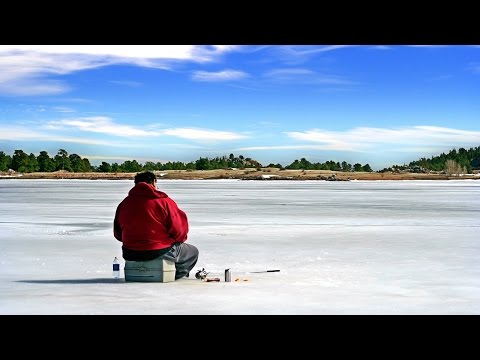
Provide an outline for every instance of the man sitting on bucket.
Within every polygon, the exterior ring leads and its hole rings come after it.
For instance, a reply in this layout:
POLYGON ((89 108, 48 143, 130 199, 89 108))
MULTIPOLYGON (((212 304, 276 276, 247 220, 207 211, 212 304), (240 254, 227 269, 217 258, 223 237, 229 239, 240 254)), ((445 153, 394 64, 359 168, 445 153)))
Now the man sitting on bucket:
POLYGON ((198 259, 199 251, 195 246, 185 243, 189 229, 187 216, 166 193, 156 190, 157 180, 155 173, 147 172, 137 173, 134 179, 135 186, 129 191, 128 195, 118 206, 116 210, 113 229, 115 238, 122 243, 123 259, 130 261, 143 261, 152 260, 160 257, 164 259, 174 261, 176 269, 175 280, 188 276, 198 259))

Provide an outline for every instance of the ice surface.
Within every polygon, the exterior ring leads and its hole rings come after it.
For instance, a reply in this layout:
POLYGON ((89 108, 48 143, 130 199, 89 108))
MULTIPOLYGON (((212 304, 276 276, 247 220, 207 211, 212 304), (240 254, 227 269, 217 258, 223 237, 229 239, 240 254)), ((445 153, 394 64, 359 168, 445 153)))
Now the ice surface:
POLYGON ((480 235, 480 180, 442 181, 366 181, 334 182, 316 181, 160 180, 157 187, 170 195, 187 214, 190 222, 189 242, 199 248, 200 256, 195 270, 203 267, 222 282, 200 282, 192 277, 171 283, 124 283, 120 243, 113 238, 112 225, 116 207, 133 185, 133 181, 115 180, 34 180, 0 179, 0 314, 480 314, 480 235), (121 279, 112 279, 112 261, 116 255, 121 261, 121 279), (223 282, 223 275, 226 268, 231 268, 233 282, 223 282), (281 269, 275 273, 250 273, 269 269, 281 269))

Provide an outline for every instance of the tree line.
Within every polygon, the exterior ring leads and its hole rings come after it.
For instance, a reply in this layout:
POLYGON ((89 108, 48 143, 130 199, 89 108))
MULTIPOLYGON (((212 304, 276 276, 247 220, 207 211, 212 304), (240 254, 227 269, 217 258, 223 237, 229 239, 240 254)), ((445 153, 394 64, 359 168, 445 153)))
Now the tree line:
MULTIPOLYGON (((41 151, 37 157, 32 153, 28 154, 21 150, 15 150, 12 156, 0 150, 0 171, 5 172, 11 170, 24 173, 39 172, 52 172, 62 170, 70 172, 130 172, 176 170, 209 170, 231 168, 263 168, 262 164, 255 160, 241 155, 237 156, 233 155, 212 158, 202 157, 195 161, 184 163, 179 161, 162 163, 148 161, 142 164, 135 160, 127 160, 120 164, 104 162, 97 166, 92 166, 89 160, 81 157, 77 154, 69 154, 65 149, 59 149, 56 155, 52 157, 45 151, 41 151)), ((380 172, 400 170, 408 170, 414 168, 420 168, 431 171, 446 171, 456 173, 462 172, 469 173, 480 168, 480 147, 467 149, 462 148, 438 155, 429 159, 423 158, 411 162, 407 165, 397 165, 381 170, 380 172)), ((372 172, 370 165, 357 163, 353 165, 345 161, 337 162, 330 160, 323 163, 312 163, 304 158, 300 158, 285 167, 279 164, 270 163, 267 167, 275 167, 281 169, 326 170, 352 172, 372 172)))
POLYGON ((233 155, 212 158, 200 157, 198 160, 186 163, 178 161, 165 163, 148 161, 142 164, 135 160, 127 160, 120 164, 104 162, 97 166, 93 166, 87 158, 83 158, 76 154, 69 154, 65 149, 59 149, 57 153, 54 157, 50 156, 47 151, 41 151, 37 157, 32 153, 28 154, 21 150, 15 150, 12 156, 8 155, 4 151, 0 151, 0 172, 6 172, 10 170, 23 173, 64 171, 73 172, 129 172, 175 170, 206 170, 230 168, 243 168, 250 167, 261 168, 262 166, 258 161, 241 155, 237 157, 233 155))
POLYGON ((464 173, 471 173, 475 170, 480 170, 480 146, 466 150, 465 148, 454 149, 450 150, 447 154, 443 153, 437 156, 433 156, 428 159, 423 157, 418 160, 410 162, 408 165, 395 165, 392 167, 383 169, 381 172, 399 170, 403 170, 419 168, 429 171, 444 172, 453 174, 464 173))
MULTIPOLYGON (((340 162, 336 162, 332 160, 327 161, 323 163, 312 163, 304 158, 299 159, 295 160, 289 165, 285 166, 285 169, 300 170, 298 169, 307 170, 329 170, 333 171, 356 172, 371 172, 373 171, 369 164, 364 165, 357 163, 353 165, 344 161, 340 162)), ((270 164, 266 167, 272 167, 283 168, 280 164, 270 164)))
MULTIPOLYGON (((57 153, 54 157, 50 156, 47 151, 41 151, 37 157, 32 153, 28 154, 21 150, 15 150, 13 156, 8 155, 0 150, 0 171, 5 172, 11 169, 17 172, 27 173, 36 172, 52 172, 62 170, 70 172, 129 172, 152 171, 175 170, 208 170, 232 168, 263 168, 261 163, 253 159, 239 155, 238 157, 233 154, 226 156, 212 158, 202 157, 195 161, 184 163, 179 161, 162 163, 146 161, 143 165, 136 160, 128 160, 120 164, 104 162, 97 166, 92 166, 89 160, 81 157, 77 154, 69 154, 65 149, 59 149, 57 153)), ((266 167, 275 167, 283 169, 323 170, 346 171, 373 171, 369 165, 354 164, 353 166, 344 161, 341 163, 332 161, 328 161, 324 163, 312 163, 304 158, 293 162, 285 167, 279 164, 270 164, 266 167)))

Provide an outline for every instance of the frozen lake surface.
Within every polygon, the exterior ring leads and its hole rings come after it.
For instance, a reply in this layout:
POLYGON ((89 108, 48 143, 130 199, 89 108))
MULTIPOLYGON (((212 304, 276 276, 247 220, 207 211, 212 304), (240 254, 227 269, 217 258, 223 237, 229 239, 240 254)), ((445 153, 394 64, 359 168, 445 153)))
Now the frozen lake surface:
POLYGON ((220 277, 222 282, 202 282, 191 277, 171 283, 125 283, 123 279, 123 262, 120 243, 113 238, 112 225, 116 207, 133 185, 133 181, 91 180, 32 180, 4 179, 0 182, 0 314, 480 314, 480 180, 442 181, 362 181, 340 182, 308 181, 160 180, 157 187, 171 196, 188 215, 190 224, 189 242, 199 248, 200 256, 195 270, 205 267, 211 277, 220 277), (112 279, 112 261, 115 256, 122 260, 120 279, 112 279), (223 282, 225 268, 231 268, 233 283, 223 282), (250 273, 270 269, 281 269, 275 273, 250 273))

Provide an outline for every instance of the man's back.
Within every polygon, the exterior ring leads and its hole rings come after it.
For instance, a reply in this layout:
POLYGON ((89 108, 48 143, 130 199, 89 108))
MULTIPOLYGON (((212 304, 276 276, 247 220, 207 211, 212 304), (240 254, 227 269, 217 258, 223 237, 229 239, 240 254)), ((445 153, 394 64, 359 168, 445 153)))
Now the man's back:
POLYGON ((115 237, 123 242, 123 246, 131 250, 155 250, 170 247, 176 242, 182 242, 186 240, 188 231, 188 220, 186 214, 178 208, 177 204, 164 193, 155 189, 153 186, 144 182, 140 182, 131 189, 128 196, 121 202, 117 208, 115 219, 115 237))

